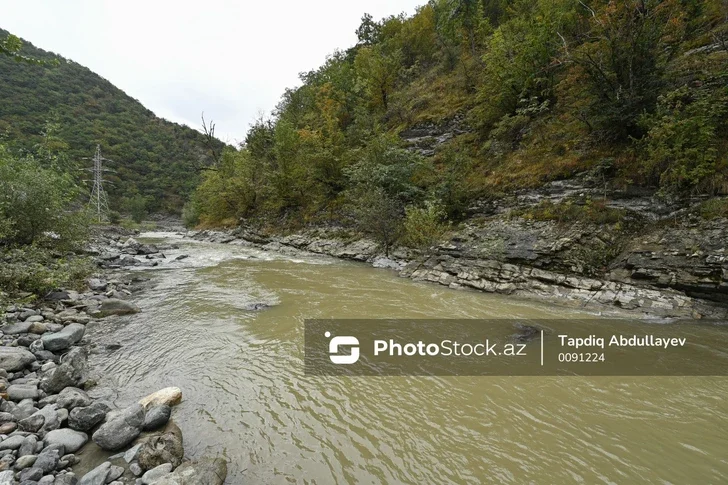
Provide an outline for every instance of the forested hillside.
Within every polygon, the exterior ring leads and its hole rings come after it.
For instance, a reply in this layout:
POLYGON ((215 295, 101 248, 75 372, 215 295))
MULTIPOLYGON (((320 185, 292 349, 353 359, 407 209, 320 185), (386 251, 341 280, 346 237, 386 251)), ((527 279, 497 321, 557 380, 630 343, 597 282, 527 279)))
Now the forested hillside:
MULTIPOLYGON (((79 64, 36 48, 24 41, 21 53, 32 58, 46 60, 56 58, 61 62, 45 65, 15 61, 11 56, 0 56, 0 142, 12 150, 37 154, 39 149, 56 152, 64 159, 68 169, 83 179, 83 172, 75 169, 90 165, 90 161, 81 158, 93 156, 97 143, 101 146, 102 154, 116 162, 108 167, 116 171, 107 175, 112 208, 123 211, 150 211, 179 212, 184 201, 198 182, 201 168, 210 165, 212 158, 204 136, 196 130, 158 118, 150 111, 106 80, 79 64)), ((215 150, 222 150, 223 143, 214 139, 215 150)), ((9 34, 0 29, 0 39, 9 34)))
POLYGON ((242 218, 298 224, 307 221, 357 222, 385 235, 389 230, 385 221, 394 219, 416 228, 426 222, 463 219, 472 203, 598 168, 606 186, 639 187, 673 200, 697 194, 714 195, 728 192, 728 4, 722 0, 514 0, 432 0, 411 16, 395 15, 378 21, 365 14, 357 31, 359 43, 348 50, 334 52, 323 66, 301 75, 302 86, 286 91, 271 118, 261 120, 251 128, 241 151, 228 151, 216 170, 207 173, 187 213, 188 221, 206 224, 233 223, 242 218))

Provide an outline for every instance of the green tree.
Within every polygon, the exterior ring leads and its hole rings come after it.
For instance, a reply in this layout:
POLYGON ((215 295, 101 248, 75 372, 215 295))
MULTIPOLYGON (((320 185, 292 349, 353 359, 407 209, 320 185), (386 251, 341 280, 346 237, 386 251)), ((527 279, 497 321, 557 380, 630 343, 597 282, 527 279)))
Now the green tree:
POLYGON ((31 157, 19 158, 11 155, 7 148, 0 144, 0 235, 3 243, 24 245, 35 244, 61 248, 72 248, 84 240, 88 221, 82 213, 74 210, 73 206, 79 192, 69 175, 61 173, 52 168, 47 168, 31 157))
POLYGON ((389 98, 395 86, 402 60, 402 55, 400 50, 389 53, 379 44, 363 47, 358 51, 355 62, 357 72, 373 106, 378 107, 386 111, 389 105, 389 98))

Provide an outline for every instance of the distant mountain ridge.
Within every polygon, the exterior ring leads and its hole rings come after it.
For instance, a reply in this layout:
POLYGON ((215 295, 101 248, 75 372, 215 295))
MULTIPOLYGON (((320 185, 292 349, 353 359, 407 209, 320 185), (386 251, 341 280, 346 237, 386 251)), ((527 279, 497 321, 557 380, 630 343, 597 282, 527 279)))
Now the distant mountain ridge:
MULTIPOLYGON (((22 54, 42 59, 58 58, 61 62, 59 66, 40 66, 17 62, 7 56, 0 56, 0 137, 2 142, 16 149, 32 151, 42 139, 42 133, 48 120, 58 124, 58 137, 68 143, 68 156, 71 161, 92 156, 97 144, 101 145, 102 154, 115 162, 110 168, 115 171, 108 174, 112 208, 123 210, 135 201, 145 200, 147 210, 178 213, 190 193, 198 183, 200 170, 213 162, 205 136, 194 129, 159 118, 151 111, 108 81, 80 64, 35 47, 24 39, 22 54)), ((215 148, 219 152, 225 144, 215 139, 215 148)), ((0 38, 7 36, 9 32, 0 29, 0 38)))

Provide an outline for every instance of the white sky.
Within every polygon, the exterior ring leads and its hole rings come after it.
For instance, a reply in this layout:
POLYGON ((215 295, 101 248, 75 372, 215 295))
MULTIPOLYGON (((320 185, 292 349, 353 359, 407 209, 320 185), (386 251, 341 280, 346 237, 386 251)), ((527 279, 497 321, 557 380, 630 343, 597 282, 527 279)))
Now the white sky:
POLYGON ((162 117, 196 128, 200 128, 200 113, 216 122, 218 137, 231 143, 242 141, 250 123, 261 113, 269 113, 276 105, 285 88, 299 85, 298 73, 316 68, 337 48, 344 49, 356 44, 355 31, 363 14, 368 11, 376 19, 403 12, 410 14, 427 0, 285 0, 276 1, 174 0, 0 0, 0 26, 41 48, 73 60, 99 74, 162 117))

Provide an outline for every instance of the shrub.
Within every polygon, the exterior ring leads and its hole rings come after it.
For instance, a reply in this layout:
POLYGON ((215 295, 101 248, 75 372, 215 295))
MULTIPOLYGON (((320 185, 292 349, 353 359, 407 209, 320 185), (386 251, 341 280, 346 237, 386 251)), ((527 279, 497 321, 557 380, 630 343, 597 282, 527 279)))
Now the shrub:
POLYGON ((121 220, 121 214, 117 211, 112 211, 114 210, 110 211, 108 215, 109 219, 109 222, 114 225, 118 225, 121 220))
POLYGON ((0 288, 10 292, 24 291, 39 295, 43 295, 52 290, 62 287, 80 287, 85 278, 94 271, 94 267, 89 258, 80 256, 70 255, 59 258, 53 251, 36 246, 23 246, 25 247, 4 250, 0 250, 0 260, 4 269, 0 272, 0 288))
POLYGON ((445 212, 441 205, 431 201, 427 201, 423 207, 418 207, 410 206, 406 208, 406 214, 404 224, 404 236, 403 240, 404 244, 410 247, 421 250, 426 250, 438 242, 449 228, 449 224, 445 222, 445 212))
POLYGON ((198 225, 200 221, 200 211, 199 204, 194 200, 190 200, 183 206, 182 213, 182 221, 184 226, 188 228, 192 228, 198 225))
POLYGON ((708 220, 718 218, 728 218, 728 198, 715 198, 704 202, 699 206, 698 211, 701 217, 708 220))

